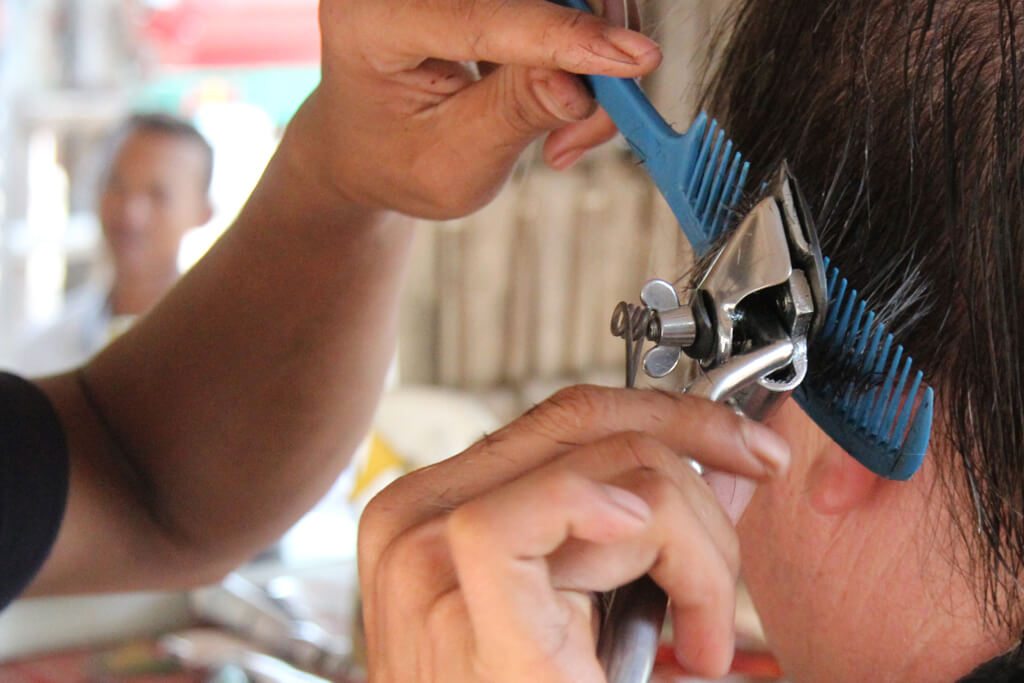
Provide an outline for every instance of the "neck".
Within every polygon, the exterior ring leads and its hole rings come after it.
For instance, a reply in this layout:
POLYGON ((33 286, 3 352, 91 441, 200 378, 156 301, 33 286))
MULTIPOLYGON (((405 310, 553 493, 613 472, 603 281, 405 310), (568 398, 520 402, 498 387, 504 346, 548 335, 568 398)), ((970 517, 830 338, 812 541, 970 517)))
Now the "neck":
POLYGON ((113 315, 142 315, 152 308, 156 303, 170 288, 178 278, 177 268, 170 268, 157 273, 130 273, 119 271, 111 290, 110 299, 111 311, 113 315))

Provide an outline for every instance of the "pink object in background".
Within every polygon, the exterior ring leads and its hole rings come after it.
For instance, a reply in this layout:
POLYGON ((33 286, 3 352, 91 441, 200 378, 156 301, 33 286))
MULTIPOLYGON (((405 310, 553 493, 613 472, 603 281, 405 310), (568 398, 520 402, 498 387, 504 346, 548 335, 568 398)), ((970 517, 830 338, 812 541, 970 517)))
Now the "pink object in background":
POLYGON ((141 31, 146 41, 153 46, 162 65, 176 67, 237 66, 319 63, 320 48, 317 18, 317 0, 178 0, 170 3, 164 2, 146 11, 141 31))

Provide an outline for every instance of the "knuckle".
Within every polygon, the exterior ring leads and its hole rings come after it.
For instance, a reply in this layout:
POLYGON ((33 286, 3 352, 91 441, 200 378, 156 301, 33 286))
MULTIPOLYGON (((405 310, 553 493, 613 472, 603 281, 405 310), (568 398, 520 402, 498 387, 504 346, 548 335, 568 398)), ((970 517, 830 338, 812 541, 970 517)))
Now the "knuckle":
POLYGON ((499 512, 485 500, 471 500, 454 509, 448 516, 444 526, 444 531, 448 544, 457 563, 472 558, 480 553, 482 548, 493 546, 500 535, 502 526, 498 517, 499 512))
POLYGON ((630 458, 638 467, 654 470, 662 470, 670 464, 665 457, 671 452, 664 444, 654 437, 646 433, 637 431, 628 431, 615 435, 614 440, 616 448, 626 457, 630 458))
POLYGON ((359 554, 376 557, 396 533, 394 513, 395 506, 392 499, 401 499, 395 492, 394 484, 377 495, 367 504, 359 519, 357 539, 358 537, 359 554))
POLYGON ((593 61, 597 51, 595 45, 599 42, 603 42, 604 21, 591 14, 580 12, 574 12, 558 23, 554 23, 546 29, 543 35, 543 44, 551 46, 550 51, 552 61, 560 65, 563 69, 573 72, 583 72, 593 61))
POLYGON ((656 510, 669 507, 680 495, 678 487, 670 480, 656 469, 649 467, 641 467, 632 476, 633 490, 648 502, 651 507, 656 510))
POLYGON ((449 515, 445 525, 446 534, 454 554, 458 555, 463 547, 472 547, 489 534, 489 526, 480 505, 470 502, 457 508, 449 515))
POLYGON ((438 597, 431 606, 428 612, 424 631, 426 636, 432 643, 432 650, 437 652, 444 651, 446 645, 445 640, 450 637, 454 624, 464 623, 467 618, 467 608, 461 592, 457 590, 453 590, 438 597))
POLYGON ((590 480, 581 475, 570 470, 556 469, 542 479, 540 485, 544 498, 552 502, 555 507, 563 509, 575 503, 592 492, 590 480))
POLYGON ((731 604, 735 590, 733 577, 729 574, 721 571, 702 571, 691 577, 690 597, 689 604, 694 607, 711 607, 731 604))
POLYGON ((582 500, 593 493, 593 482, 583 475, 568 469, 554 469, 545 473, 536 483, 537 490, 542 498, 548 502, 553 510, 566 510, 577 504, 582 500))
POLYGON ((536 94, 529 79, 525 75, 513 73, 510 69, 503 72, 503 84, 500 90, 501 106, 497 107, 502 122, 518 138, 531 138, 549 127, 548 122, 551 117, 546 111, 536 94))
POLYGON ((561 433, 567 429, 577 429, 583 425, 592 423, 606 413, 611 406, 611 402, 606 392, 597 387, 584 385, 576 385, 561 389, 549 398, 529 411, 526 415, 539 428, 561 433))
POLYGON ((378 561, 376 575, 377 580, 393 589, 408 582, 409 575, 421 575, 418 568, 429 567, 436 573, 439 564, 438 556, 445 553, 445 546, 441 526, 435 519, 406 531, 395 538, 385 546, 378 561))

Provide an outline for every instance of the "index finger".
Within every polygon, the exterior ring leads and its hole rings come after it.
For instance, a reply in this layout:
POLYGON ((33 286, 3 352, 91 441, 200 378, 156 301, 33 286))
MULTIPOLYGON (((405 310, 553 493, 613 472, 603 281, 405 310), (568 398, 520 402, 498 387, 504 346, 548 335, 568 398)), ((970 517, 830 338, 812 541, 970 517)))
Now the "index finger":
POLYGON ((350 46, 361 36, 375 40, 372 50, 377 67, 385 71, 398 71, 414 68, 427 57, 458 61, 483 61, 506 64, 514 64, 620 77, 635 77, 650 72, 660 63, 661 55, 657 44, 642 34, 610 23, 601 17, 560 6, 544 0, 429 0, 422 2, 325 2, 321 3, 321 25, 326 41, 333 35, 360 29, 339 39, 339 44, 350 46), (390 47, 390 60, 382 55, 390 47))
POLYGON ((641 432, 653 437, 684 458, 688 457, 710 468, 760 480, 784 471, 789 465, 789 446, 780 436, 767 427, 738 415, 729 407, 692 396, 664 391, 578 386, 563 389, 509 425, 454 457, 406 476, 386 489, 376 507, 386 507, 389 525, 395 529, 406 528, 432 516, 440 509, 448 509, 521 475, 577 447, 625 431, 641 432), (423 504, 418 506, 402 504, 408 496, 423 504))

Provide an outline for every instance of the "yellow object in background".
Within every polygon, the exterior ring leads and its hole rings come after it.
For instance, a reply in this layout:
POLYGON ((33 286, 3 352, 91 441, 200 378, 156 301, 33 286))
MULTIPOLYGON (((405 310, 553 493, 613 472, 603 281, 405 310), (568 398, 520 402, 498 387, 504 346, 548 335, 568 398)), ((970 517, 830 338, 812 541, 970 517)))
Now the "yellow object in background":
POLYGON ((412 469, 409 463, 399 455, 391 445, 376 433, 372 433, 369 438, 369 443, 364 456, 358 463, 355 479, 349 497, 350 502, 368 498, 364 494, 369 491, 375 493, 395 478, 404 474, 412 469))

